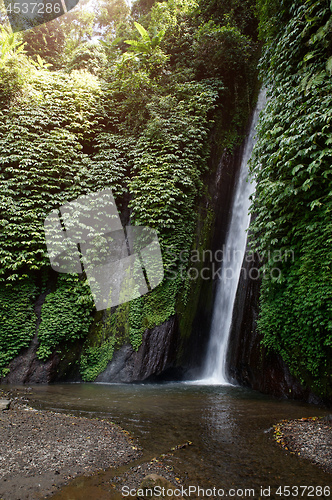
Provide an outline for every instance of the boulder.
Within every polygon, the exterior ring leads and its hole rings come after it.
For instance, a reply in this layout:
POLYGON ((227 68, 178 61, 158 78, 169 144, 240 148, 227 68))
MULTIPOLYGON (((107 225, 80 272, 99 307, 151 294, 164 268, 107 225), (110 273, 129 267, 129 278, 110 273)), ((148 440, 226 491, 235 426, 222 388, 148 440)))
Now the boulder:
POLYGON ((7 410, 9 409, 10 403, 11 401, 7 399, 0 399, 0 411, 7 410))
POLYGON ((183 499, 183 497, 179 495, 174 494, 175 490, 178 494, 180 489, 181 492, 181 487, 175 485, 163 477, 156 474, 150 474, 143 479, 137 492, 137 498, 144 500, 156 500, 162 498, 168 500, 183 499))

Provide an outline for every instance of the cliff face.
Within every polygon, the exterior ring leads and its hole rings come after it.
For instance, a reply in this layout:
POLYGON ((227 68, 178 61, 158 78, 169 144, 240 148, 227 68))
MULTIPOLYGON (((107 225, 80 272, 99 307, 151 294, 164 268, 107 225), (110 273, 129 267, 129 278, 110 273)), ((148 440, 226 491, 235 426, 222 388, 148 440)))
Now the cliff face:
MULTIPOLYGON (((195 308, 188 323, 180 306, 177 313, 161 325, 145 331, 141 345, 136 352, 128 341, 124 343, 115 351, 113 358, 102 373, 95 380, 99 382, 117 382, 126 383, 143 381, 174 380, 199 377, 204 360, 213 308, 213 299, 217 280, 206 280, 198 279, 194 286, 196 303, 189 303, 188 308, 195 308), (190 331, 182 331, 189 326, 190 331)), ((321 403, 320 399, 305 388, 292 376, 288 368, 279 355, 268 351, 260 345, 261 339, 256 324, 259 311, 259 293, 261 280, 256 278, 260 263, 252 260, 244 261, 235 303, 228 356, 228 370, 235 383, 279 397, 304 400, 313 403, 321 403)), ((45 363, 37 359, 38 339, 38 327, 40 322, 41 308, 45 298, 44 294, 39 296, 35 304, 35 312, 37 316, 36 333, 28 348, 24 349, 10 364, 10 372, 0 382, 15 384, 49 383, 66 380, 77 381, 82 380, 76 363, 82 351, 82 342, 77 341, 60 353, 53 353, 45 363)), ((235 178, 241 157, 241 147, 234 156, 224 152, 214 171, 208 180, 209 196, 201 199, 200 210, 203 214, 208 208, 214 211, 215 217, 209 238, 212 255, 224 244, 230 213, 230 208, 235 178)), ((202 224, 197 225, 197 241, 201 239, 202 224)), ((205 262, 204 266, 212 269, 212 262, 205 262)))
MULTIPOLYGON (((113 382, 130 382, 159 379, 178 379, 197 376, 204 358, 213 306, 213 299, 216 280, 199 278, 191 282, 189 296, 186 304, 182 303, 180 296, 177 301, 175 314, 162 324, 144 332, 141 344, 137 351, 133 349, 126 334, 118 339, 112 360, 107 364, 106 369, 97 377, 96 381, 113 382)), ((232 155, 225 150, 220 157, 216 152, 210 159, 210 169, 205 181, 208 188, 198 207, 198 218, 195 247, 200 249, 204 238, 204 247, 210 250, 209 255, 214 253, 223 244, 230 214, 230 207, 234 183, 241 156, 241 147, 232 155), (206 221, 207 213, 213 213, 212 223, 207 228, 206 221)), ((41 309, 47 295, 45 292, 36 300, 34 309, 37 317, 36 333, 28 348, 23 349, 9 365, 9 374, 0 381, 7 383, 19 384, 34 383, 48 383, 65 380, 82 381, 79 370, 78 361, 82 353, 84 341, 77 340, 68 345, 60 345, 45 363, 37 358, 38 342, 38 330, 40 323, 41 309)), ((211 277, 216 262, 209 258, 195 266, 199 271, 204 267, 209 269, 211 277)), ((101 315, 100 321, 106 324, 109 311, 104 311, 101 315)), ((128 310, 122 318, 126 321, 128 317, 128 310)))
POLYGON ((228 368, 229 374, 236 383, 259 391, 263 393, 285 398, 302 400, 312 403, 322 403, 321 399, 312 393, 309 389, 302 386, 299 382, 290 372, 288 367, 279 355, 274 352, 269 352, 261 344, 262 337, 257 330, 257 320, 259 312, 259 299, 261 279, 255 279, 258 275, 257 270, 261 267, 258 258, 254 260, 244 260, 243 267, 238 287, 233 316, 228 355, 228 368))
MULTIPOLYGON (((184 378, 194 378, 199 376, 207 344, 213 305, 213 299, 216 280, 209 279, 205 280, 200 277, 193 283, 191 297, 185 309, 179 300, 176 314, 165 323, 150 330, 146 330, 143 336, 142 343, 137 352, 132 347, 129 343, 124 344, 114 355, 104 372, 97 377, 96 381, 111 382, 132 382, 146 380, 180 380, 184 378)), ((223 243, 225 239, 235 178, 240 161, 242 148, 238 148, 234 156, 225 151, 220 160, 212 157, 210 175, 206 180, 208 187, 208 195, 201 200, 196 235, 196 247, 203 238, 204 226, 204 214, 211 209, 214 214, 214 221, 208 236, 209 246, 213 256, 223 243)), ((199 263, 199 270, 203 266, 210 269, 210 276, 216 263, 209 259, 199 263)))
MULTIPOLYGON (((254 0, 248 0, 245 9, 235 13, 231 4, 210 9, 205 2, 166 5, 161 18, 158 5, 152 2, 142 20, 146 33, 154 33, 157 19, 160 33, 150 42, 141 27, 131 21, 142 18, 139 11, 118 26, 120 39, 124 29, 133 40, 142 36, 143 52, 136 52, 136 43, 101 46, 100 57, 90 67, 90 57, 83 72, 72 71, 71 63, 64 71, 30 71, 33 61, 22 53, 4 79, 4 92, 0 91, 2 155, 0 173, 0 195, 3 199, 1 241, 0 292, 0 374, 4 381, 23 383, 69 380, 93 381, 106 370, 110 381, 113 376, 130 381, 154 377, 181 377, 183 373, 198 367, 203 358, 213 303, 214 280, 199 277, 203 270, 213 271, 213 261, 201 254, 206 250, 211 253, 223 243, 237 161, 233 151, 245 129, 257 85, 257 65, 260 49, 257 39, 257 20, 253 10, 254 0), (96 312, 86 274, 54 273, 51 269, 45 245, 44 222, 53 211, 83 195, 100 191, 111 188, 123 226, 128 222, 156 230, 164 260, 165 279, 149 293, 108 310, 96 312), (8 83, 25 64, 26 70, 15 86, 8 83), (189 263, 191 275, 187 272, 191 251, 200 253, 198 260, 189 263)), ((70 224, 84 220, 76 209, 70 224)), ((59 225, 56 239, 63 235, 59 225)))
POLYGON ((97 377, 96 382, 118 382, 125 383, 156 378, 163 376, 169 371, 174 370, 174 366, 176 361, 176 347, 178 343, 178 329, 175 315, 163 324, 151 330, 146 330, 143 336, 143 341, 138 351, 134 351, 130 344, 123 345, 115 354, 104 372, 97 377))
MULTIPOLYGON (((148 380, 180 380, 186 378, 197 378, 200 374, 205 355, 213 310, 216 279, 204 279, 200 277, 192 283, 188 304, 184 305, 178 300, 175 314, 162 324, 144 332, 142 343, 136 352, 126 338, 119 340, 112 359, 107 365, 105 370, 95 379, 99 382, 118 382, 127 383, 148 380)), ((245 260, 239 283, 235 305, 228 357, 228 370, 235 382, 268 394, 317 403, 321 401, 301 385, 290 373, 288 368, 279 355, 267 351, 260 344, 261 338, 257 331, 256 323, 259 310, 259 294, 261 279, 249 279, 250 273, 256 278, 259 261, 245 260)), ((212 255, 224 245, 230 214, 230 210, 235 180, 241 160, 242 148, 238 148, 233 156, 225 150, 219 159, 217 153, 211 157, 209 174, 206 178, 207 193, 201 200, 199 205, 195 247, 199 249, 201 241, 205 238, 205 247, 211 250, 212 255), (214 214, 212 223, 207 231, 204 222, 208 211, 214 214)), ((46 297, 45 292, 36 299, 34 310, 37 317, 36 332, 28 348, 22 350, 19 355, 10 363, 10 373, 0 381, 15 384, 48 383, 67 380, 81 381, 78 363, 83 347, 83 342, 78 340, 67 346, 61 346, 44 363, 37 358, 38 340, 38 331, 41 315, 41 309, 46 297)), ((208 268, 211 276, 219 264, 208 259, 199 263, 198 270, 208 268)), ((108 311, 102 312, 102 320, 106 323, 108 311)))

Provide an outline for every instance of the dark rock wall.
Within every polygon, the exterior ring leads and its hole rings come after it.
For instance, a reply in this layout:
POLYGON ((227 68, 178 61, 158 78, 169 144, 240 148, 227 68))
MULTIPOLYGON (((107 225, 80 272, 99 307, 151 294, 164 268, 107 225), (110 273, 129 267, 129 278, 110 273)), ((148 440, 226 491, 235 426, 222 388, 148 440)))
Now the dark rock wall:
POLYGON ((176 347, 178 343, 178 331, 176 317, 174 316, 165 323, 151 330, 146 330, 144 334, 142 343, 137 352, 133 350, 132 346, 128 344, 123 345, 115 354, 105 371, 97 377, 96 381, 101 382, 119 382, 124 383, 136 381, 141 381, 156 378, 162 374, 166 374, 168 370, 172 370, 174 366, 176 358, 176 347))
POLYGON ((53 381, 56 376, 59 363, 59 358, 57 354, 53 354, 46 362, 42 362, 37 358, 36 353, 39 346, 37 337, 37 333, 33 339, 28 348, 23 350, 16 358, 12 360, 9 366, 10 371, 8 375, 0 380, 1 383, 16 384, 20 385, 25 384, 49 383, 53 381))
MULTIPOLYGON (((176 380, 197 378, 200 374, 202 364, 204 361, 213 309, 213 300, 216 280, 198 280, 196 287, 200 287, 197 307, 190 332, 180 332, 180 312, 163 324, 145 332, 143 336, 142 344, 136 353, 128 343, 114 354, 113 358, 103 373, 97 377, 97 381, 110 382, 136 382, 144 380, 176 380)), ((238 148, 236 153, 232 155, 225 150, 218 162, 217 154, 212 155, 209 173, 206 179, 209 194, 201 199, 199 208, 200 214, 199 220, 204 220, 203 214, 208 209, 212 209, 215 215, 215 221, 210 236, 210 248, 213 253, 221 247, 225 240, 228 223, 235 179, 240 164, 242 148, 238 148)), ((201 236, 202 226, 198 224, 196 232, 197 241, 201 236)), ((212 262, 206 262, 206 267, 212 267, 212 262)))
POLYGON ((255 279, 260 265, 258 260, 252 261, 245 259, 243 263, 243 271, 240 278, 237 293, 234 309, 227 362, 228 366, 228 372, 234 382, 259 391, 263 393, 285 398, 296 399, 319 404, 323 403, 320 399, 305 388, 292 376, 287 366, 277 353, 267 351, 261 344, 262 339, 257 330, 257 321, 259 310, 259 295, 261 280, 255 279), (253 278, 250 278, 250 271, 253 278))
MULTIPOLYGON (((240 166, 243 147, 239 147, 232 156, 226 149, 223 153, 220 160, 214 159, 217 165, 215 170, 215 174, 208 179, 210 199, 205 202, 213 211, 215 215, 215 221, 211 236, 209 249, 211 250, 213 255, 221 248, 225 242, 228 225, 231 215, 231 207, 236 176, 240 166)), ((213 280, 202 280, 199 298, 190 336, 183 344, 182 354, 180 361, 186 378, 194 379, 200 376, 205 359, 212 317, 217 281, 217 277, 213 280)), ((204 266, 216 270, 220 267, 220 263, 207 261, 204 266)))

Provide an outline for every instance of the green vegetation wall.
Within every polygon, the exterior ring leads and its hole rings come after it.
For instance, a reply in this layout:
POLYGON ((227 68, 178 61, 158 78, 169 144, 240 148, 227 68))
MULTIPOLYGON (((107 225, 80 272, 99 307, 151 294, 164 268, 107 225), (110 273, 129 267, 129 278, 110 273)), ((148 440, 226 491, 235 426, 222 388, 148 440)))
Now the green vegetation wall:
MULTIPOLYGON (((136 350, 140 346, 145 329, 160 325, 180 310, 187 330, 184 335, 191 334, 185 306, 198 294, 194 283, 181 277, 180 267, 188 263, 190 250, 197 242, 198 207, 203 196, 208 196, 204 181, 209 175, 209 159, 214 150, 232 149, 241 139, 251 107, 256 84, 256 64, 258 48, 253 3, 248 1, 244 10, 236 0, 223 4, 190 0, 171 0, 167 2, 151 2, 148 7, 137 4, 131 18, 125 8, 119 11, 119 20, 106 35, 99 34, 100 42, 88 42, 88 34, 108 24, 104 17, 91 21, 80 14, 77 24, 86 28, 87 38, 66 38, 69 27, 68 20, 56 21, 53 37, 51 26, 36 29, 35 43, 29 45, 30 34, 24 33, 25 47, 20 38, 2 31, 0 69, 0 368, 6 374, 9 361, 38 333, 38 357, 44 361, 56 350, 63 354, 80 340, 79 365, 84 380, 93 380, 106 366, 116 348, 128 340, 136 350), (97 191, 107 187, 111 188, 124 221, 157 229, 163 254, 165 279, 152 293, 114 310, 96 314, 85 275, 57 275, 51 271, 44 240, 43 221, 51 210, 86 193, 97 191), (41 293, 47 295, 40 312, 34 306, 41 293), (57 54, 51 57, 55 34, 61 41, 57 54), (212 129, 218 130, 217 142, 211 142, 212 129)), ((206 244, 213 219, 208 213, 201 245, 206 244)))
POLYGON ((259 138, 251 168, 258 182, 257 192, 251 210, 257 215, 252 226, 254 247, 265 260, 264 268, 266 272, 261 291, 260 315, 258 325, 265 346, 279 353, 289 366, 293 374, 319 395, 332 397, 332 165, 332 4, 325 0, 270 2, 258 0, 261 36, 266 42, 264 56, 261 63, 261 73, 268 88, 270 99, 260 123, 259 138))

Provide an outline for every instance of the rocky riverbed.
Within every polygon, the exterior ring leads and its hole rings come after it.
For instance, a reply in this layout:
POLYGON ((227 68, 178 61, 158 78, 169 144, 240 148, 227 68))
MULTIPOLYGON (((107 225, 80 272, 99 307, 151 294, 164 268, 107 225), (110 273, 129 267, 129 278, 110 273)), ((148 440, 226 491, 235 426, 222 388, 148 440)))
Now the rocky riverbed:
POLYGON ((175 487, 182 483, 167 460, 179 448, 187 447, 192 443, 185 443, 148 462, 137 463, 137 459, 142 455, 142 451, 136 441, 124 430, 117 425, 107 420, 92 419, 49 411, 36 410, 29 405, 29 400, 20 391, 8 392, 0 390, 0 500, 34 500, 47 498, 79 476, 88 476, 98 471, 128 464, 128 470, 114 477, 109 486, 121 494, 122 486, 138 489, 143 480, 152 474, 156 474, 168 485, 175 487))
POLYGON ((127 433, 118 426, 108 421, 78 417, 47 411, 38 411, 25 404, 19 398, 11 400, 9 409, 0 410, 0 500, 20 500, 40 498, 55 491, 75 477, 81 475, 89 475, 96 471, 110 467, 126 464, 139 456, 140 452, 138 445, 127 433))
POLYGON ((278 443, 286 450, 312 462, 322 468, 327 472, 332 473, 332 416, 328 416, 323 418, 316 417, 304 418, 296 420, 282 421, 275 426, 275 437, 278 443))

